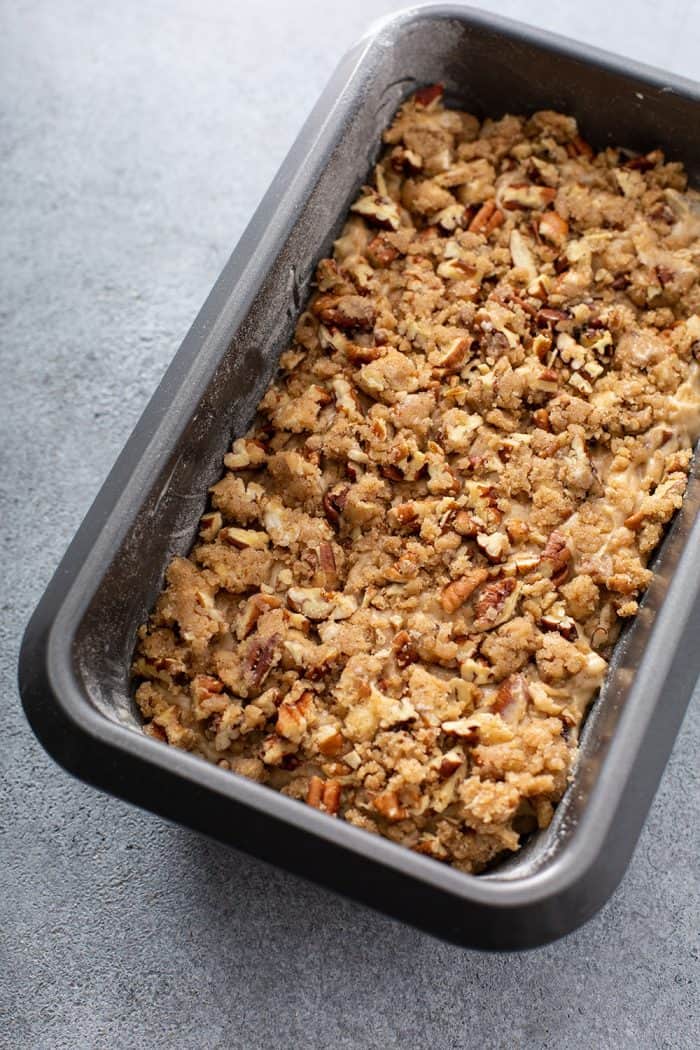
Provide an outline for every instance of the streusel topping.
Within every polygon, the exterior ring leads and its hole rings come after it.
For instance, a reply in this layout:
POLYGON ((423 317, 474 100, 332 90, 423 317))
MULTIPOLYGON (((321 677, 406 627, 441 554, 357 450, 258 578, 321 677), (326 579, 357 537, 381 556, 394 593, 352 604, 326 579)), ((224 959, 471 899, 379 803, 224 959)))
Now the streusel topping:
POLYGON ((316 268, 316 289, 249 434, 234 441, 192 553, 170 564, 164 589, 149 623, 141 628, 133 667, 146 732, 359 826, 472 873, 518 845, 530 830, 546 827, 570 777, 581 721, 604 678, 622 618, 633 616, 651 576, 647 563, 685 492, 693 442, 700 430, 700 197, 687 189, 683 168, 656 150, 640 157, 615 148, 595 154, 570 116, 548 111, 483 121, 443 106, 442 89, 424 88, 407 101, 384 136, 385 150, 329 257, 316 268))

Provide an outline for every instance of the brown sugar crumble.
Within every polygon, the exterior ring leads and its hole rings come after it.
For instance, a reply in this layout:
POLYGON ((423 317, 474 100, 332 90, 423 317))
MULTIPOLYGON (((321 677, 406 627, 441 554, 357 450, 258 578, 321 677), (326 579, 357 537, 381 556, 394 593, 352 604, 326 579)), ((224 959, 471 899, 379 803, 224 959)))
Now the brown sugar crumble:
POLYGON ((332 251, 317 267, 315 291, 248 435, 234 441, 190 557, 174 559, 150 622, 140 629, 133 669, 146 733, 466 872, 477 872, 549 822, 571 774, 580 723, 602 682, 622 618, 633 616, 652 575, 646 565, 684 494, 694 441, 700 429, 700 195, 688 190, 683 168, 656 150, 640 157, 616 148, 597 153, 581 138, 574 118, 550 111, 486 121, 445 107, 437 85, 407 100, 384 136, 384 151, 332 251))

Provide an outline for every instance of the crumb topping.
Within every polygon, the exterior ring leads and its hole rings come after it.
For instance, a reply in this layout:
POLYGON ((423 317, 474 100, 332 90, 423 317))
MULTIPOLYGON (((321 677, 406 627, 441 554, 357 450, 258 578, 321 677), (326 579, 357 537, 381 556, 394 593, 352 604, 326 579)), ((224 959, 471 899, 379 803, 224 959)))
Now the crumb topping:
POLYGON ((646 565, 684 494, 694 440, 700 431, 700 196, 687 188, 684 169, 657 150, 641 156, 610 148, 595 154, 570 116, 548 111, 479 122, 469 114, 445 108, 438 85, 422 89, 402 106, 384 137, 385 151, 355 203, 331 257, 318 263, 315 291, 248 434, 234 441, 190 557, 173 559, 154 613, 140 630, 133 668, 146 732, 326 812, 468 872, 477 872, 549 822, 570 778, 580 725, 603 680, 622 619, 633 616, 652 574, 646 565))

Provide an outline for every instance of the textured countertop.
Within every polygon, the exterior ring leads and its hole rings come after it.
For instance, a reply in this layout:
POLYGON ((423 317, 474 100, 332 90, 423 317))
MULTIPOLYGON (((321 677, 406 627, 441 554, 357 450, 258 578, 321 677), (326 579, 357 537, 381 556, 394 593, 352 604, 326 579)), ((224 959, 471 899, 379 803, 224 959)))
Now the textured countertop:
MULTIPOLYGON (((377 15, 402 5, 369 0, 244 4, 231 0, 107 0, 19 0, 0 6, 0 144, 1 336, 0 483, 2 556, 0 810, 0 1047, 5 1048, 246 1048, 537 1048, 686 1048, 700 1046, 698 916, 700 704, 695 696, 630 868, 619 890, 598 916, 563 942, 527 954, 495 956, 459 950, 84 786, 55 766, 34 740, 20 709, 16 685, 16 656, 23 627, 68 542, 340 55, 377 15)), ((700 10, 688 0, 529 4, 514 1, 486 6, 692 76, 700 43, 700 10)))

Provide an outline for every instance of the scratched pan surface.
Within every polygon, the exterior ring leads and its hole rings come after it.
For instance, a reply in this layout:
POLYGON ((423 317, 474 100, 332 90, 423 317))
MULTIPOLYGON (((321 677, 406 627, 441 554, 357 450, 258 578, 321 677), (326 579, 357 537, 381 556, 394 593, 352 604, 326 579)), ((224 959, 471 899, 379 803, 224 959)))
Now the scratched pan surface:
POLYGON ((142 735, 127 675, 137 628, 154 604, 168 559, 190 549, 209 485, 220 475, 222 456, 232 437, 246 429, 308 293, 315 262, 326 253, 377 152, 380 135, 404 97, 421 84, 442 81, 449 100, 483 116, 555 107, 577 115, 585 137, 598 146, 617 144, 641 151, 660 145, 670 157, 683 160, 695 184, 700 184, 700 89, 697 85, 466 7, 443 5, 406 11, 378 25, 343 59, 218 281, 70 547, 27 628, 20 663, 20 686, 27 716, 43 745, 65 768, 102 789, 228 842, 462 945, 501 949, 534 946, 564 935, 602 906, 625 870, 700 670, 700 480, 696 475, 656 562, 657 574, 637 618, 619 644, 606 687, 588 717, 574 779, 548 830, 535 836, 520 853, 485 876, 470 877, 142 735))

